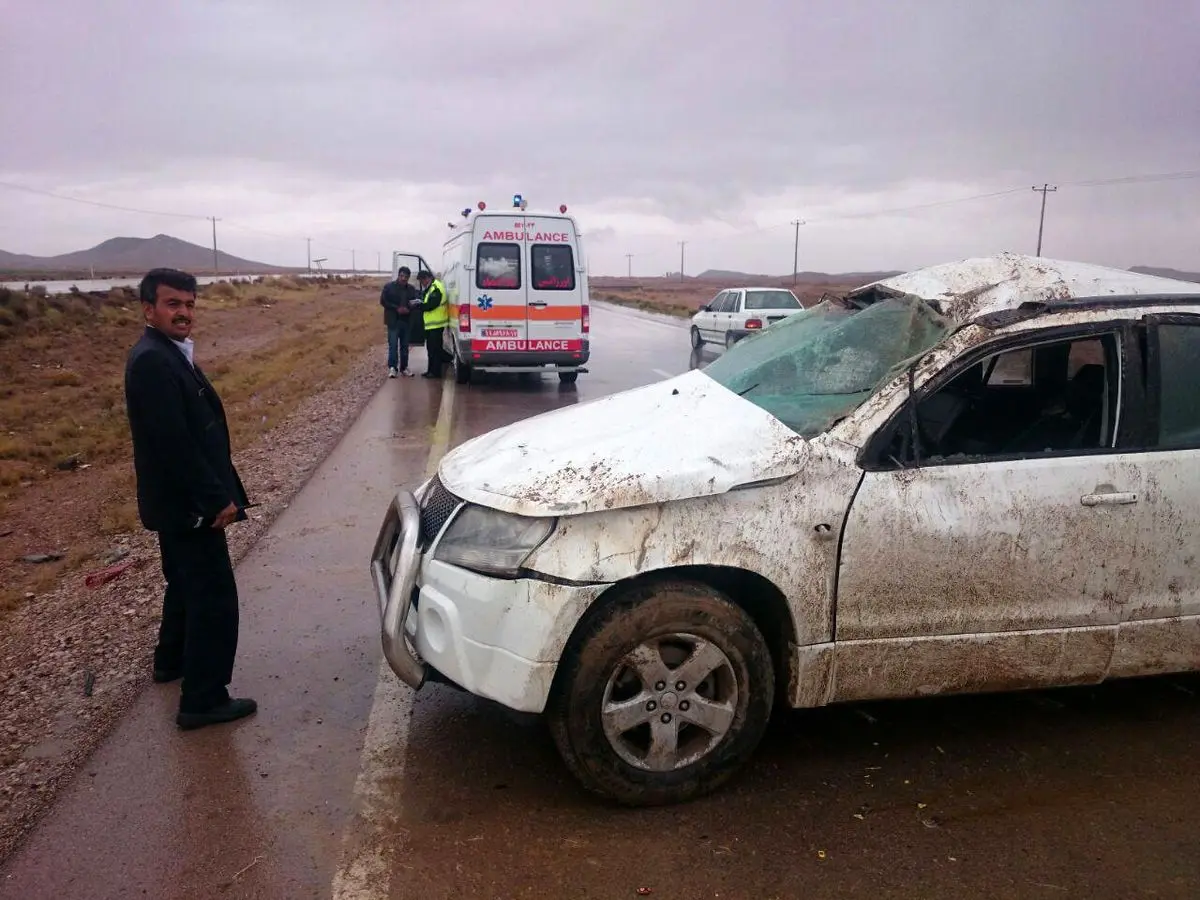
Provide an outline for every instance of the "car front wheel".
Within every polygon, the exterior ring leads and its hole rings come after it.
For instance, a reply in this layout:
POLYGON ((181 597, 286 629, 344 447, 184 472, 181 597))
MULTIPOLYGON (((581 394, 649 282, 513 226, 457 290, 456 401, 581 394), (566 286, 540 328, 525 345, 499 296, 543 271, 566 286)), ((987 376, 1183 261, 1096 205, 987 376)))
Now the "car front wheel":
POLYGON ((626 805, 649 806, 690 800, 715 790, 745 763, 761 740, 770 716, 775 690, 772 658, 761 632, 745 612, 717 590, 698 583, 677 582, 643 585, 633 588, 586 623, 574 653, 564 660, 547 712, 555 742, 569 769, 588 789, 626 805))
POLYGON ((690 332, 691 345, 694 349, 700 347, 704 343, 699 330, 696 326, 692 326, 690 332))

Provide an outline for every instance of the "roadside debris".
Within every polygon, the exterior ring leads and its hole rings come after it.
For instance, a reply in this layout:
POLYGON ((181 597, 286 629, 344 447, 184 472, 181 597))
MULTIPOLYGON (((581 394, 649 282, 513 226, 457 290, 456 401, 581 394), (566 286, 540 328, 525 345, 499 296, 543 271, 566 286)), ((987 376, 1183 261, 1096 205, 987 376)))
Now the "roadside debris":
POLYGON ((57 552, 52 552, 48 553, 33 554, 22 556, 21 561, 32 564, 43 564, 58 561, 63 559, 65 554, 57 552))
POLYGON ((115 579, 130 569, 140 565, 141 559, 130 559, 125 561, 88 574, 85 578, 85 585, 90 588, 97 587, 115 579))

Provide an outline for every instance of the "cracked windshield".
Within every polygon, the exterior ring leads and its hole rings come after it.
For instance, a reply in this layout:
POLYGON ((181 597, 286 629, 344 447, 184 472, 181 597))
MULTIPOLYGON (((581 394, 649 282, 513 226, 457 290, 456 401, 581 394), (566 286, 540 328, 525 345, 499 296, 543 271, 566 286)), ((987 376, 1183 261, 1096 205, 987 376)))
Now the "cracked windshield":
POLYGON ((765 410, 806 439, 817 436, 868 398, 877 386, 910 359, 933 347, 948 333, 951 323, 922 301, 909 297, 890 298, 859 311, 836 300, 827 300, 741 342, 702 370, 717 382, 765 410))

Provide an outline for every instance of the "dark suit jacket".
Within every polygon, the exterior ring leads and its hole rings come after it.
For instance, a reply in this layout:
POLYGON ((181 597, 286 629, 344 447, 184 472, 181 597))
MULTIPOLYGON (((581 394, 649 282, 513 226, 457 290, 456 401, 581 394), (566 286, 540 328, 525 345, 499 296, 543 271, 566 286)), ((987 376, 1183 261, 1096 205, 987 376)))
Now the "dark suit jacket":
POLYGON ((206 528, 220 511, 233 502, 243 511, 249 500, 232 462, 228 427, 222 403, 201 369, 191 367, 184 353, 164 334, 149 326, 128 355, 125 373, 125 397, 133 444, 139 514, 144 527, 155 532, 193 529, 199 519, 206 528))

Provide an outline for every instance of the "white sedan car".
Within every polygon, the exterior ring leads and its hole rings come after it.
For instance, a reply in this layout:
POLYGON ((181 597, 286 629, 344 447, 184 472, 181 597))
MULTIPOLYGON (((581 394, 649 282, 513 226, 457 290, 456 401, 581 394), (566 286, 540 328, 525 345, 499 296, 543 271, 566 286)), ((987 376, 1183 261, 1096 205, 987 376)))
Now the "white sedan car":
POLYGON ((386 658, 411 687, 439 679, 518 710, 545 714, 566 765, 588 789, 630 805, 683 801, 714 789, 750 758, 776 705, 799 708, 849 701, 1083 684, 1200 668, 1200 403, 1200 285, 1092 266, 1005 254, 911 272, 828 300, 744 341, 703 370, 529 419, 475 438, 446 455, 434 479, 396 495, 372 556, 386 658))
POLYGON ((803 305, 790 290, 770 287, 748 287, 723 290, 693 316, 690 332, 692 348, 698 348, 707 343, 719 343, 728 348, 741 339, 803 310, 803 305))

